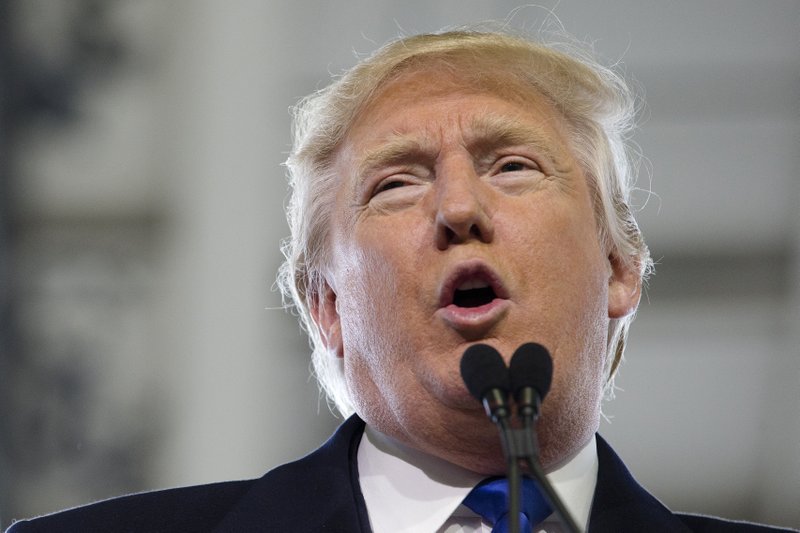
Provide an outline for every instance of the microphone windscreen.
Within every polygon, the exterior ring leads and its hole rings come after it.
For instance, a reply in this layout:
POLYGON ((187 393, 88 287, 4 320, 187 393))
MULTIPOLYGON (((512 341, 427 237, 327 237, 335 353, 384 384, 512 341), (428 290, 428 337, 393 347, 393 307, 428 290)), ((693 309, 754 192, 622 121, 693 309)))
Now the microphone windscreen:
POLYGON ((499 352, 494 348, 485 344, 475 344, 466 349, 462 357, 460 365, 462 378, 470 393, 481 402, 487 392, 492 389, 500 389, 507 393, 509 388, 508 370, 499 352))
POLYGON ((542 401, 549 391, 552 379, 553 366, 551 356, 545 347, 536 343, 525 343, 516 350, 511 359, 509 369, 509 376, 512 393, 516 396, 519 390, 526 387, 531 387, 536 390, 542 401))

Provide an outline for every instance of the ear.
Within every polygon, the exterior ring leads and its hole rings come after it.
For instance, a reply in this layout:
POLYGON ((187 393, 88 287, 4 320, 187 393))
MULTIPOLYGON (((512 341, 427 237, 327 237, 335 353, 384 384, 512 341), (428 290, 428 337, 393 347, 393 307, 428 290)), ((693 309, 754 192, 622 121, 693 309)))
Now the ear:
POLYGON ((322 289, 318 292, 313 300, 310 311, 314 322, 320 331, 323 343, 330 353, 338 358, 342 358, 344 353, 341 329, 341 323, 336 303, 336 293, 326 280, 322 289))
POLYGON ((642 285, 642 281, 635 265, 631 265, 620 260, 613 252, 609 257, 611 271, 609 279, 608 294, 608 316, 612 319, 622 318, 635 312, 640 300, 642 285))

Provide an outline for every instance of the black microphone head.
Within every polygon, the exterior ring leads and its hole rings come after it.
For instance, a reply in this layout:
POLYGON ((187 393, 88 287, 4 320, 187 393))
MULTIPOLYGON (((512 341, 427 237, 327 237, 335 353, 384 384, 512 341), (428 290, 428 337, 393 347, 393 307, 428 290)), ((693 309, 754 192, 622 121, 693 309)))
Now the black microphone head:
POLYGON ((509 383, 508 370, 499 352, 494 348, 485 344, 475 344, 465 350, 460 363, 461 376, 469 391, 477 400, 482 401, 487 392, 493 389, 499 389, 507 393, 509 389, 509 383))
POLYGON ((553 368, 551 356, 545 347, 536 343, 525 343, 516 350, 511 359, 509 369, 509 375, 511 390, 515 397, 522 388, 532 387, 538 394, 542 401, 549 391, 551 385, 553 368))

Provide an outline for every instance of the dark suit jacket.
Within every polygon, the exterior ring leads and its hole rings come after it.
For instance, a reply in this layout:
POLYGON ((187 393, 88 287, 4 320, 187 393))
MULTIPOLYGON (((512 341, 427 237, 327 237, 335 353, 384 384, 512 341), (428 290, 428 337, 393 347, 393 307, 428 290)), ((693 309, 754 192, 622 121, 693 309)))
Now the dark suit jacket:
MULTIPOLYGON (((228 482, 125 496, 14 524, 7 533, 118 532, 190 533, 195 532, 232 533, 265 531, 323 533, 370 533, 368 517, 358 481, 356 453, 363 431, 364 422, 355 416, 347 420, 323 446, 303 459, 276 468, 257 480, 228 482)), ((598 436, 599 471, 589 524, 589 533, 748 532, 788 531, 700 516, 673 514, 636 482, 610 447, 598 436)))

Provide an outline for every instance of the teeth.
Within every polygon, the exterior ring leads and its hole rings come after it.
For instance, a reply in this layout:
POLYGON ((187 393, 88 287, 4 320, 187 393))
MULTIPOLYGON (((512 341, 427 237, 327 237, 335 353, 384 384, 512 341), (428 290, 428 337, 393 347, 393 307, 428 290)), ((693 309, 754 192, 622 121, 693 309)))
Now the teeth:
POLYGON ((486 288, 490 286, 487 282, 479 280, 471 280, 463 283, 458 286, 457 290, 466 290, 486 288))

